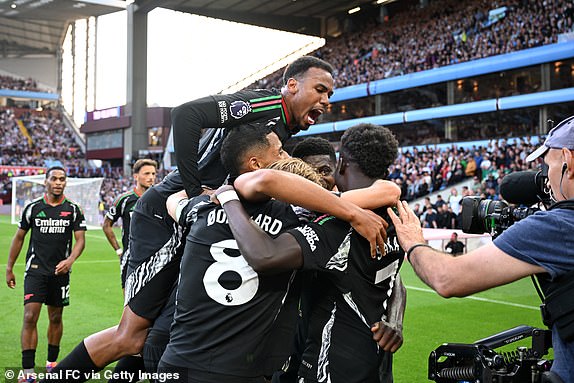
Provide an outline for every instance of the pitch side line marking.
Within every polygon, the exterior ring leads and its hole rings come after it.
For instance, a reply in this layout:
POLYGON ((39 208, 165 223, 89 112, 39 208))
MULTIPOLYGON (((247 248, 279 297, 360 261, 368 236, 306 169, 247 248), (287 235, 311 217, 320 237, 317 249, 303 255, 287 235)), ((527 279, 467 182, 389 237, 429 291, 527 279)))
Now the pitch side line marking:
MULTIPOLYGON (((530 306, 521 304, 508 302, 504 301, 496 300, 480 297, 472 296, 468 296, 461 299, 467 299, 479 301, 483 302, 500 304, 510 306, 517 307, 534 310, 538 311, 541 309, 538 307, 530 306)), ((404 285, 408 289, 436 294, 439 295, 435 291, 430 289, 411 286, 404 285)))

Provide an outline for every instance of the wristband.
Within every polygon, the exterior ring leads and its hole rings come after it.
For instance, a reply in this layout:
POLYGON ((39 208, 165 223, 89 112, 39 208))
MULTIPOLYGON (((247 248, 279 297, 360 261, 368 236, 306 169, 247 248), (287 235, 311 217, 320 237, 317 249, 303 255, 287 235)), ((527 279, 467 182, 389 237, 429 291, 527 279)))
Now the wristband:
POLYGON ((227 190, 217 195, 217 198, 220 203, 222 207, 228 202, 234 200, 235 200, 239 201, 239 197, 236 191, 234 190, 227 190))
POLYGON ((119 248, 115 250, 116 254, 119 256, 120 256, 124 253, 123 252, 122 248, 119 248))
POLYGON ((419 243, 412 246, 408 249, 406 253, 406 257, 410 264, 410 256, 411 254, 416 248, 421 247, 426 247, 432 249, 433 249, 432 246, 429 245, 425 243, 419 243))

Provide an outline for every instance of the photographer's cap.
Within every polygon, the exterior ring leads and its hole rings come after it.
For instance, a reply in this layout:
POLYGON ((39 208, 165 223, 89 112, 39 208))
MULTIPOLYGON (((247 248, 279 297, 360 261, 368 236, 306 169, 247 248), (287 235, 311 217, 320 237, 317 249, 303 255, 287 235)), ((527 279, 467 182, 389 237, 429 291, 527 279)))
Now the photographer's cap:
POLYGON ((574 115, 561 122, 549 132, 548 136, 542 145, 536 150, 529 155, 526 159, 527 163, 543 155, 550 149, 559 149, 566 148, 574 151, 574 115))

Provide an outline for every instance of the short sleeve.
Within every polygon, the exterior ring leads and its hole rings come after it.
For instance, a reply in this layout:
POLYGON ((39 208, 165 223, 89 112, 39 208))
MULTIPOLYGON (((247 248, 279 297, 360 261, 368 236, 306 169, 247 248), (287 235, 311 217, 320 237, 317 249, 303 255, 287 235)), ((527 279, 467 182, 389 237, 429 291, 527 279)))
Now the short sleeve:
POLYGON ((574 237, 572 233, 574 229, 574 221, 571 210, 561 209, 557 209, 549 211, 539 212, 513 224, 493 241, 494 245, 507 254, 525 262, 543 267, 554 278, 574 269, 574 237))
POLYGON ((85 217, 82 210, 79 206, 74 206, 74 207, 77 211, 77 212, 74 223, 73 222, 74 227, 74 231, 86 231, 87 227, 85 217))
POLYGON ((337 256, 340 252, 341 247, 350 246, 350 236, 351 230, 348 224, 333 217, 329 216, 324 218, 319 218, 313 222, 308 223, 290 230, 288 232, 295 237, 302 250, 304 270, 322 270, 329 269, 341 271, 337 256))

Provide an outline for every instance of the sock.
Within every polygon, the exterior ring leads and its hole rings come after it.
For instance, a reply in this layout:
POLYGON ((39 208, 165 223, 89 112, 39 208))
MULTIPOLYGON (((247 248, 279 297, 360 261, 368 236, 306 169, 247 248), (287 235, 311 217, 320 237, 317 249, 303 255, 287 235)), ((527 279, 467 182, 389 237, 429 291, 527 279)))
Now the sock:
POLYGON ((35 365, 35 355, 36 351, 37 350, 33 349, 22 350, 22 368, 25 369, 33 369, 35 365))
POLYGON ((108 383, 130 383, 139 381, 140 371, 145 372, 143 357, 139 356, 128 356, 120 359, 117 364, 113 372, 114 373, 113 377, 119 377, 108 380, 108 383), (132 377, 133 379, 128 378, 132 377))
POLYGON ((91 359, 83 341, 82 341, 51 371, 50 377, 61 377, 61 379, 52 378, 48 379, 48 378, 40 380, 40 383, 44 382, 45 383, 73 383, 86 382, 91 377, 94 372, 102 370, 98 367, 97 367, 91 359))
POLYGON ((57 359, 59 354, 60 348, 60 346, 58 345, 54 345, 48 344, 48 352, 47 361, 50 362, 55 362, 57 359))

